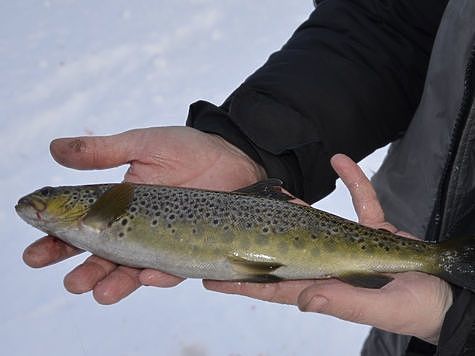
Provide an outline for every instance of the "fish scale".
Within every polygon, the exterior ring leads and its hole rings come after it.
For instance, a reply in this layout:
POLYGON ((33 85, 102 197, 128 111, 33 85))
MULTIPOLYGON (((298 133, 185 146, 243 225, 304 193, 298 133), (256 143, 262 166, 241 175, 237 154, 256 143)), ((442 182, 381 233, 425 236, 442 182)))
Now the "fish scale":
POLYGON ((437 275, 451 281, 461 279, 454 271, 463 271, 473 280, 473 239, 467 239, 457 244, 440 245, 401 237, 384 230, 375 230, 317 209, 290 203, 291 197, 280 191, 280 180, 270 179, 231 193, 185 188, 134 184, 130 183, 44 188, 21 199, 16 208, 19 215, 30 224, 73 245, 120 264, 142 268, 155 268, 178 276, 224 280, 271 282, 284 279, 339 278, 355 285, 367 287, 381 287, 393 278, 384 273, 418 271, 437 275), (463 265, 465 268, 454 268, 454 264, 463 265))

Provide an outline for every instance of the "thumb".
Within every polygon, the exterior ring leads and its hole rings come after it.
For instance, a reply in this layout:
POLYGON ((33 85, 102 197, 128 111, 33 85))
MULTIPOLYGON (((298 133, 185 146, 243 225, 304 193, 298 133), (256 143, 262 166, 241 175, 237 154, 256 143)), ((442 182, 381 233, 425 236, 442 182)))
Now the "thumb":
POLYGON ((316 283, 306 288, 298 297, 298 306, 301 311, 312 312, 316 312, 333 316, 341 319, 363 324, 371 325, 383 329, 391 331, 398 331, 402 324, 407 322, 408 316, 402 314, 401 309, 405 308, 410 312, 408 305, 409 299, 402 293, 387 293, 385 289, 374 289, 358 288, 337 280, 328 280, 324 281, 316 281, 316 283))
POLYGON ((143 130, 131 130, 119 134, 108 136, 93 136, 69 138, 62 138, 53 140, 50 145, 50 151, 54 159, 59 163, 67 167, 78 169, 102 169, 114 167, 124 164, 136 159, 136 154, 140 145, 143 134, 143 130))

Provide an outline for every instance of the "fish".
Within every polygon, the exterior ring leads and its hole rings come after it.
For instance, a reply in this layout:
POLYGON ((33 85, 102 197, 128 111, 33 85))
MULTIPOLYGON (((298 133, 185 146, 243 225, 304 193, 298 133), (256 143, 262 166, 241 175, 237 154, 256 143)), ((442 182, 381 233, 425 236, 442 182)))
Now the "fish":
POLYGON ((371 228, 315 208, 292 203, 293 197, 282 191, 280 180, 271 178, 232 192, 155 185, 123 183, 52 187, 44 187, 20 199, 15 208, 19 216, 30 225, 69 244, 119 264, 139 268, 153 268, 181 277, 231 281, 274 282, 285 280, 337 278, 358 287, 380 288, 393 280, 392 273, 415 271, 431 274, 468 289, 475 291, 475 238, 451 239, 438 244, 402 237, 385 230, 371 228))

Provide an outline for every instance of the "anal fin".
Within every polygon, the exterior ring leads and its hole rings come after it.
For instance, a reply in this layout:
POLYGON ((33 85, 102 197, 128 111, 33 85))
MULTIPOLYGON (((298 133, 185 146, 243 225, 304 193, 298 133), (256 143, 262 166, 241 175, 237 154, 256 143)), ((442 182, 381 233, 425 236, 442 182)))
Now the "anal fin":
POLYGON ((349 273, 342 275, 338 276, 337 278, 344 282, 352 285, 358 287, 378 289, 391 282, 394 278, 389 276, 377 273, 371 272, 357 272, 353 273, 349 273))

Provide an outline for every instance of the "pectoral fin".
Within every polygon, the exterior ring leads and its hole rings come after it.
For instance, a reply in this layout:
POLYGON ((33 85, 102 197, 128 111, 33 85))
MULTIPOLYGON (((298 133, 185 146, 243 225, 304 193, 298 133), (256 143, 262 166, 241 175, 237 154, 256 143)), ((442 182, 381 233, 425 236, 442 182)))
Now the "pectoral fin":
POLYGON ((254 261, 250 260, 237 256, 229 256, 228 259, 235 273, 240 277, 236 278, 241 281, 261 283, 273 282, 277 282, 283 279, 271 273, 276 270, 283 265, 279 263, 275 262, 267 261, 254 261))
POLYGON ((343 275, 338 276, 338 280, 339 279, 344 282, 352 285, 358 287, 378 289, 391 282, 394 278, 383 274, 368 272, 366 273, 362 272, 358 273, 350 273, 343 275))
POLYGON ((132 184, 128 183, 122 183, 112 187, 103 194, 91 207, 89 211, 83 220, 83 224, 93 227, 93 228, 101 230, 107 227, 122 216, 127 210, 133 198, 134 189, 132 184))

